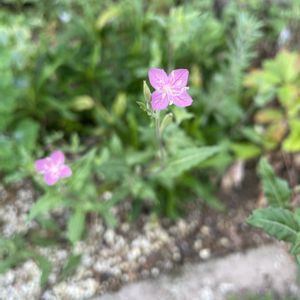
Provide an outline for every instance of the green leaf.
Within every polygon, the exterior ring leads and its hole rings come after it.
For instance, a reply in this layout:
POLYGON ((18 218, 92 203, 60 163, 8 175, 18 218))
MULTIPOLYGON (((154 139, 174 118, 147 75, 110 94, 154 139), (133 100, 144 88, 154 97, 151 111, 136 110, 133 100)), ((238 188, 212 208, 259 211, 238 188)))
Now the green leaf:
POLYGON ((298 232, 296 240, 293 244, 290 250, 290 253, 293 255, 299 255, 300 253, 300 235, 298 232))
POLYGON ((95 25, 97 30, 102 30, 107 24, 112 22, 121 15, 122 11, 122 9, 120 5, 109 5, 107 9, 102 12, 97 19, 95 25))
POLYGON ((95 106, 95 102, 93 98, 91 96, 87 95, 82 95, 74 98, 70 104, 71 108, 75 110, 75 111, 79 111, 90 110, 95 106))
POLYGON ((55 208, 66 206, 68 203, 68 201, 61 198, 58 194, 49 192, 38 199, 36 203, 31 207, 29 214, 28 219, 31 220, 38 216, 48 212, 55 208))
POLYGON ((146 81, 143 81, 143 90, 144 98, 146 106, 146 108, 150 108, 149 107, 151 100, 151 93, 150 89, 147 84, 146 81))
POLYGON ((19 143, 23 146, 28 150, 32 150, 35 148, 39 130, 39 124, 34 121, 30 119, 25 119, 19 122, 18 122, 14 135, 18 143, 19 143))
POLYGON ((180 175, 196 166, 203 161, 207 159, 220 152, 220 147, 213 146, 211 147, 195 147, 183 149, 178 151, 175 157, 169 160, 165 169, 161 172, 161 176, 170 178, 174 178, 180 175))
POLYGON ((106 180, 111 181, 117 181, 119 180, 128 174, 129 170, 129 169, 126 163, 122 157, 120 158, 112 158, 106 162, 102 163, 101 165, 97 170, 106 180))
POLYGON ((72 168, 73 174, 71 178, 69 180, 69 186, 75 191, 81 191, 86 184, 90 177, 95 164, 96 148, 94 148, 87 153, 81 158, 74 163, 72 168))
POLYGON ((273 170, 271 166, 266 159, 261 159, 259 163, 258 169, 258 173, 262 181, 263 191, 268 201, 269 205, 276 207, 284 207, 287 205, 291 195, 291 191, 286 181, 276 177, 273 170))
POLYGON ((299 227, 300 227, 300 208, 296 208, 294 211, 294 217, 296 221, 297 222, 299 227))
POLYGON ((209 182, 205 181, 203 182, 200 180, 192 176, 184 176, 186 177, 182 178, 181 183, 186 186, 190 189, 195 192, 195 193, 200 199, 201 200, 209 206, 217 210, 222 211, 225 209, 225 205, 215 196, 212 187, 209 182))
POLYGON ((280 77, 281 81, 285 83, 294 81, 300 73, 300 69, 299 56, 296 52, 290 52, 286 50, 283 50, 277 54, 276 58, 274 59, 267 60, 264 64, 264 68, 269 72, 275 74, 279 77, 280 77))
POLYGON ((44 288, 46 285, 48 281, 49 276, 52 269, 52 263, 46 257, 41 255, 33 254, 34 259, 37 261, 38 265, 42 272, 40 282, 41 287, 44 288))
POLYGON ((180 108, 175 106, 175 107, 172 108, 172 111, 174 114, 177 125, 181 124, 184 120, 188 120, 194 117, 194 114, 187 111, 187 109, 180 107, 180 108))
POLYGON ((231 148, 234 152, 238 159, 246 160, 257 157, 261 152, 261 149, 257 146, 253 144, 249 143, 233 143, 232 145, 231 143, 231 148))
POLYGON ((127 105, 127 97, 126 93, 122 92, 120 94, 119 92, 113 104, 112 109, 113 114, 117 117, 121 117, 125 113, 127 105))
POLYGON ((282 120, 283 118, 283 113, 279 109, 271 108, 262 108, 264 109, 260 109, 255 115, 255 122, 261 124, 266 124, 274 122, 278 122, 282 120))
POLYGON ((10 139, 6 138, 0 136, 0 150, 1 148, 0 155, 0 167, 1 171, 11 171, 15 169, 20 163, 20 159, 18 155, 16 156, 15 154, 17 150, 16 147, 16 143, 10 139))
POLYGON ((173 119, 173 114, 171 113, 169 113, 165 115, 162 121, 159 129, 160 133, 160 135, 162 135, 165 129, 172 123, 173 119))
POLYGON ((67 236, 68 238, 73 244, 80 240, 81 237, 85 227, 85 212, 83 211, 79 208, 78 207, 70 218, 68 222, 67 236))
POLYGON ((296 152, 300 150, 300 121, 298 120, 292 120, 294 121, 290 121, 290 132, 287 138, 284 140, 283 145, 283 150, 287 151, 288 152, 296 152))
POLYGON ((64 280, 68 277, 72 275, 76 270, 77 267, 80 263, 81 259, 81 255, 77 255, 71 254, 73 255, 70 255, 65 265, 64 266, 62 271, 60 275, 60 280, 64 280))
POLYGON ((298 224, 295 220, 293 214, 288 210, 281 208, 268 207, 270 208, 263 208, 254 210, 252 214, 248 219, 248 223, 254 226, 262 229, 271 236, 283 241, 294 242, 296 241, 298 232, 299 232, 300 228, 298 224))

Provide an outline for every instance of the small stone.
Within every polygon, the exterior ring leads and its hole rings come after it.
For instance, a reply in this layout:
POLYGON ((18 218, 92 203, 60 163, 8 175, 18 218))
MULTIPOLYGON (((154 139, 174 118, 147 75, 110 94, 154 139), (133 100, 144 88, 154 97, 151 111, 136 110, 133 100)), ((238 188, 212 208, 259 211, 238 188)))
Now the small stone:
POLYGON ((146 263, 146 258, 143 256, 142 256, 138 259, 138 263, 142 265, 146 263))
POLYGON ((171 270, 173 267, 174 266, 172 262, 168 260, 168 261, 165 262, 164 266, 165 270, 171 270))
POLYGON ((180 234, 184 236, 187 232, 188 231, 188 227, 186 222, 184 220, 180 220, 178 223, 178 229, 180 234))
POLYGON ((142 270, 141 274, 143 278, 148 278, 149 276, 149 270, 143 269, 145 270, 142 270))
POLYGON ((204 225, 205 226, 202 226, 200 230, 203 235, 208 236, 210 235, 211 230, 208 226, 204 225))
POLYGON ((181 260, 181 256, 179 252, 175 252, 173 255, 173 260, 177 262, 179 262, 181 260))
POLYGON ((157 268, 152 268, 151 271, 152 276, 157 277, 159 274, 159 269, 157 268))
POLYGON ((209 248, 205 248, 199 251, 199 255, 201 259, 206 260, 209 258, 210 258, 211 254, 211 252, 209 248))
POLYGON ((128 253, 127 257, 129 261, 133 261, 137 259, 140 255, 141 257, 141 252, 140 248, 134 248, 128 253))
POLYGON ((130 227, 131 226, 127 223, 122 223, 120 228, 123 233, 127 233, 129 231, 130 227))
POLYGON ((220 240, 220 244, 224 247, 228 248, 230 246, 230 242, 228 238, 224 237, 223 236, 220 240))
POLYGON ((126 283, 128 282, 129 278, 130 277, 126 274, 122 275, 122 281, 126 283))
POLYGON ((82 257, 81 261, 84 266, 88 268, 91 267, 94 261, 93 259, 90 255, 86 254, 85 253, 82 257))
POLYGON ((104 200, 107 201, 111 199, 112 197, 112 192, 108 191, 104 192, 102 195, 104 200))
POLYGON ((202 247, 203 244, 201 239, 197 240, 194 242, 194 243, 193 247, 195 251, 199 251, 202 247))
POLYGON ((104 240, 109 246, 113 246, 115 242, 115 232, 111 229, 107 229, 104 235, 104 240))

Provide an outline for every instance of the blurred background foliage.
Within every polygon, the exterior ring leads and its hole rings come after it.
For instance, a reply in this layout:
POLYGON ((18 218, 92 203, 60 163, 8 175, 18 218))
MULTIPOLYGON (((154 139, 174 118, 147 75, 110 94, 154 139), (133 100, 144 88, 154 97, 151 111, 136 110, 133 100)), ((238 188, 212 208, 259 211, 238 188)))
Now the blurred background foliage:
POLYGON ((10 183, 34 176, 33 161, 57 148, 62 149, 74 162, 74 175, 68 187, 58 194, 34 179, 44 194, 31 211, 30 217, 37 217, 57 206, 67 207, 73 212, 70 222, 79 226, 77 231, 70 225, 67 235, 72 243, 80 238, 84 230, 85 213, 99 212, 110 226, 116 224, 109 209, 126 198, 132 202, 131 218, 137 218, 145 202, 156 213, 176 218, 188 200, 202 199, 214 208, 223 209, 223 205, 213 195, 221 175, 234 160, 252 158, 281 145, 287 151, 299 150, 299 123, 297 119, 299 106, 299 56, 286 50, 274 58, 275 53, 283 47, 295 50, 300 47, 292 33, 299 23, 300 15, 296 0, 275 2, 265 1, 162 0, 158 1, 124 0, 115 1, 55 0, 46 1, 6 0, 0 2, 0 67, 1 71, 0 134, 0 169, 5 183, 10 183), (143 100, 143 80, 147 80, 147 72, 150 67, 160 67, 170 71, 175 68, 186 68, 190 70, 190 92, 194 100, 193 105, 186 109, 170 108, 174 121, 162 132, 168 164, 165 170, 157 175, 158 153, 154 128, 150 119, 136 103, 143 100), (282 136, 278 137, 278 125, 282 130, 282 136), (253 72, 252 67, 260 68, 253 72))

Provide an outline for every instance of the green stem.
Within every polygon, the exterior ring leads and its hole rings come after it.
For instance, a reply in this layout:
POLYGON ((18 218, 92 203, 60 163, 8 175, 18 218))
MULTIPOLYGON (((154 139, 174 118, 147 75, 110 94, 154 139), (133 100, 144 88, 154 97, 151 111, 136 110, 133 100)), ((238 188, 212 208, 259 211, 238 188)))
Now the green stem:
POLYGON ((160 114, 159 110, 156 114, 155 128, 156 134, 156 138, 158 143, 159 151, 159 156, 161 163, 161 168, 164 168, 165 164, 165 158, 164 154, 163 143, 161 134, 160 129, 160 114))

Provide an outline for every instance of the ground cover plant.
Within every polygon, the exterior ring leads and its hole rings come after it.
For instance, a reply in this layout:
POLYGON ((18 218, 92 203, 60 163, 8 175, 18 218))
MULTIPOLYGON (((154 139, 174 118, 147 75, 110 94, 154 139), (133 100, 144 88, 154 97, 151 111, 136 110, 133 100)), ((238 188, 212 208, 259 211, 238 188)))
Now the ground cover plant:
MULTIPOLYGON (((1 96, 0 109, 0 170, 3 182, 8 185, 24 180, 32 181, 37 193, 37 198, 28 215, 28 220, 35 220, 46 233, 42 243, 47 243, 47 235, 57 234, 56 244, 62 241, 73 246, 84 237, 88 227, 87 220, 94 214, 103 218, 108 226, 118 226, 112 210, 127 198, 131 204, 127 219, 134 223, 145 208, 156 218, 163 215, 173 220, 184 215, 188 202, 201 200, 218 211, 226 209, 214 194, 225 171, 235 160, 247 160, 276 149, 282 145, 283 151, 299 151, 299 53, 283 49, 274 57, 277 40, 283 30, 292 30, 299 16, 292 14, 296 1, 288 1, 282 4, 286 15, 278 5, 265 5, 259 1, 233 1, 219 7, 215 1, 141 1, 137 0, 103 1, 90 1, 88 6, 84 0, 34 1, 4 1, 0 13, 0 67, 2 79, 0 83, 1 96), (65 226, 59 229, 50 214, 57 208, 63 208, 67 214, 65 226), (181 83, 171 81, 163 85, 152 78, 159 73, 163 80, 167 75, 172 76, 180 71, 181 83), (266 39, 271 47, 269 53, 264 47, 266 39), (274 56, 261 63, 263 56, 274 56), (54 158, 49 168, 47 157, 54 158), (256 64, 257 70, 250 69, 256 64)), ((14 237, 8 236, 0 240, 1 273, 30 257, 35 257, 43 272, 41 282, 44 287, 52 265, 45 257, 34 254, 30 240, 22 235, 14 237)), ((79 263, 75 254, 66 263, 67 269, 79 263)), ((293 253, 298 254, 298 240, 293 238, 293 253)), ((285 191, 282 205, 286 206, 289 192, 285 191)), ((288 46, 288 40, 280 39, 281 45, 288 46)))

